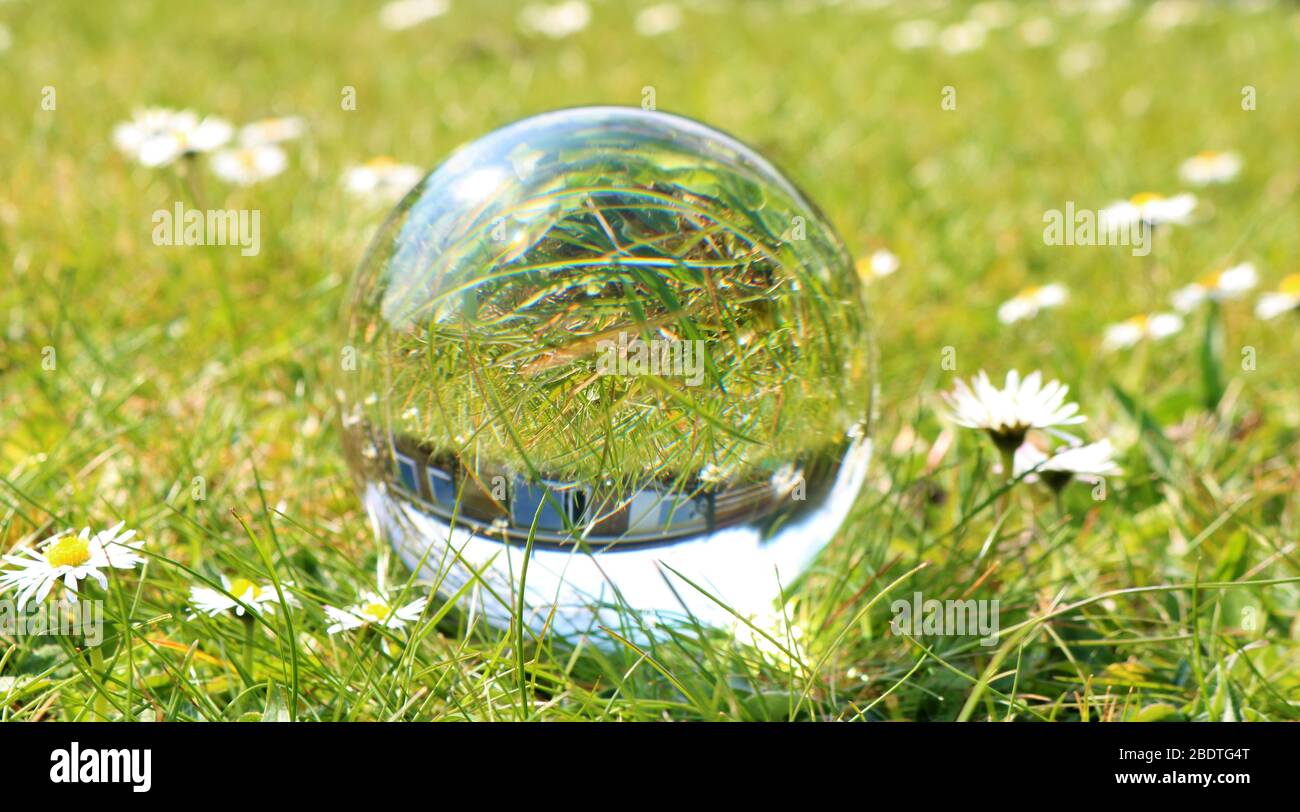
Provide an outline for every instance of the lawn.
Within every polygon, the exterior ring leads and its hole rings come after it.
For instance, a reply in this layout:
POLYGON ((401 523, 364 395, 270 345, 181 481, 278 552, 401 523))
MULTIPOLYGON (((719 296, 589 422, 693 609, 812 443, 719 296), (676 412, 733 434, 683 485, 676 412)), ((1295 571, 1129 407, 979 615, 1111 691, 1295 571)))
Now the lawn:
POLYGON ((0 281, 0 550, 14 557, 65 531, 135 529, 141 562, 112 571, 107 588, 80 582, 104 606, 104 645, 0 629, 0 719, 605 720, 1295 720, 1300 719, 1300 314, 1260 318, 1256 303, 1296 271, 1300 240, 1300 9, 1285 2, 928 3, 702 0, 645 8, 618 1, 555 8, 460 0, 426 21, 395 27, 377 3, 9 2, 0 3, 0 281), (381 155, 426 171, 483 133, 535 113, 583 104, 652 105, 730 132, 778 164, 826 214, 859 262, 879 359, 874 455, 864 490, 840 532, 770 616, 738 620, 738 633, 571 646, 521 627, 492 629, 409 576, 372 531, 345 463, 338 399, 348 281, 391 204, 359 192, 354 169, 381 155), (984 433, 954 424, 942 394, 985 369, 997 384, 1010 369, 1063 381, 1087 418, 1073 433, 1112 444, 1121 474, 1053 493, 1043 482, 1009 481, 984 433), (302 133, 278 145, 287 164, 244 186, 203 156, 147 167, 115 145, 114 129, 146 106, 193 109, 240 125, 272 116, 300 118, 302 133), (1044 213, 1067 208, 1099 210, 1146 193, 1195 195, 1194 211, 1156 229, 1149 256, 1126 247, 1048 244, 1044 213), (260 211, 260 250, 247 256, 236 246, 157 245, 155 212, 183 206, 260 211), (895 633, 891 604, 913 597, 998 600, 1002 629, 990 646, 971 636, 895 633), (325 607, 365 606, 379 598, 413 608, 402 625, 342 629, 325 607), (1242 166, 1227 182, 1197 185, 1184 162, 1207 150, 1235 152, 1242 166), (1257 280, 1214 301, 1185 302, 1191 282, 1217 294, 1217 272, 1249 263, 1257 280), (1013 322, 1003 304, 1028 288, 1065 287, 1066 298, 1013 322), (1121 346, 1126 319, 1165 312, 1169 334, 1121 346))

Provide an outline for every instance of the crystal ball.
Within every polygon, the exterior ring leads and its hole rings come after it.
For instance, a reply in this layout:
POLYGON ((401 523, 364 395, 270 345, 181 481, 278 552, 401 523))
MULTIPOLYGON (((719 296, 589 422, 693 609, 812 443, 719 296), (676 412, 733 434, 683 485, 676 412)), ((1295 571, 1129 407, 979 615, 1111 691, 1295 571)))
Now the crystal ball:
POLYGON ((347 307, 340 398, 346 456, 373 525, 408 565, 431 579, 440 594, 493 625, 522 624, 557 635, 601 635, 600 627, 647 632, 672 623, 719 629, 741 615, 768 613, 845 520, 866 475, 875 376, 862 284, 840 239, 818 209, 766 159, 726 134, 679 116, 632 108, 596 107, 551 112, 511 124, 461 148, 415 187, 387 218, 357 272, 347 307))

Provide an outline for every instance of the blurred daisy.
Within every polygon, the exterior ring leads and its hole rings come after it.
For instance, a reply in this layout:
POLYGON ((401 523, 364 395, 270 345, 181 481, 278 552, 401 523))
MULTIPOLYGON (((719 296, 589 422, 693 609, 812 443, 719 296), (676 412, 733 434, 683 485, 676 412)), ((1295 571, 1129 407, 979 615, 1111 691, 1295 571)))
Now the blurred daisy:
POLYGON ((341 631, 358 629, 371 624, 391 629, 399 628, 410 622, 418 620, 427 605, 427 598, 420 598, 400 607, 394 607, 386 596, 375 592, 363 592, 359 603, 347 608, 339 608, 327 605, 323 607, 327 616, 333 623, 327 629, 327 633, 334 634, 341 631))
POLYGON ((580 0, 567 0, 553 5, 537 4, 529 4, 520 11, 519 20, 521 27, 527 31, 538 33, 553 39, 561 39, 581 31, 587 27, 591 18, 590 6, 580 0))
MULTIPOLYGON (((204 586, 191 587, 190 602, 197 611, 212 617, 232 611, 238 618, 245 615, 245 605, 256 613, 273 614, 280 599, 273 584, 259 585, 245 578, 229 579, 224 574, 220 578, 224 592, 204 586)), ((285 602, 292 606, 297 606, 298 602, 289 592, 285 591, 285 602)), ((290 582, 282 582, 282 587, 290 586, 290 582)))
POLYGON ((1161 339, 1177 333, 1183 328, 1184 323, 1181 316, 1171 313, 1157 313, 1148 315, 1137 315, 1119 323, 1108 326, 1105 331, 1102 343, 1103 349, 1112 350, 1130 347, 1145 339, 1161 339))
POLYGON ((1016 477, 1025 476, 1027 481, 1040 479, 1055 491, 1059 491, 1074 478, 1094 483, 1105 477, 1123 474, 1122 470, 1114 461, 1114 449, 1109 439, 1104 439, 1098 442, 1079 446, 1066 447, 1051 454, 1043 452, 1031 443, 1025 443, 1015 452, 1014 465, 1016 477))
POLYGON ((1044 17, 1036 17, 1025 21, 1020 25, 1018 31, 1023 42, 1030 47, 1041 47, 1050 44, 1055 38, 1055 28, 1050 18, 1044 17))
POLYGON ((860 276, 882 278, 890 275, 897 271, 900 265, 899 258, 887 249, 880 249, 857 261, 857 267, 860 276))
POLYGON ((652 37, 668 33, 678 28, 682 21, 682 13, 676 5, 668 3, 648 7, 641 11, 635 19, 635 29, 641 36, 652 37))
POLYGON ((422 179, 424 172, 420 167, 407 164, 401 164, 388 157, 381 156, 372 159, 363 164, 349 168, 344 175, 344 183, 347 190, 355 196, 369 199, 376 202, 394 203, 400 200, 422 179))
POLYGON ((221 150, 213 155, 211 163, 214 174, 225 181, 244 186, 248 186, 278 175, 284 170, 287 164, 287 158, 283 150, 274 144, 265 143, 244 146, 234 149, 221 150))
POLYGON ((938 33, 938 25, 931 20, 921 19, 902 22, 895 26, 892 33, 892 39, 896 47, 902 50, 914 50, 931 46, 934 42, 938 33))
POLYGON ((984 25, 971 19, 945 27, 938 35, 938 45, 944 51, 950 54, 958 54, 970 52, 981 48, 985 42, 986 30, 984 25))
POLYGON ((1000 451, 1009 454, 1019 447, 1030 429, 1042 429, 1066 437, 1071 436, 1056 429, 1085 422, 1086 418, 1078 412, 1078 404, 1064 401, 1069 387, 1054 380, 1043 386, 1041 373, 1035 371, 1022 380, 1016 370, 1009 371, 1002 389, 993 386, 983 369, 969 386, 960 379, 955 383, 955 391, 941 395, 950 409, 950 419, 959 426, 987 431, 1000 451))
POLYGON ((225 120, 214 116, 202 117, 190 110, 174 111, 155 107, 137 111, 131 121, 119 124, 114 128, 113 139, 120 150, 143 165, 154 167, 168 164, 180 157, 217 149, 230 140, 234 128, 225 120))
POLYGON ((404 30, 445 14, 450 8, 449 0, 396 0, 382 6, 379 13, 380 25, 389 30, 404 30))
POLYGON ((1199 280, 1176 291, 1173 296, 1173 306, 1179 311, 1185 313, 1190 311, 1207 299, 1221 301, 1239 298, 1257 285, 1258 275, 1254 265, 1248 262, 1208 274, 1199 280))
POLYGON ((266 118, 250 123, 240 128, 238 139, 241 144, 247 146, 263 144, 275 144, 301 137, 306 129, 303 118, 296 116, 266 118))
POLYGON ((1276 291, 1266 293, 1258 300, 1255 311, 1257 317, 1261 319, 1271 319, 1290 311, 1300 308, 1300 273, 1288 275, 1282 279, 1276 291))
POLYGON ((1201 186, 1218 183, 1226 183, 1237 177, 1242 167, 1242 160, 1237 153, 1229 151, 1225 152, 1203 151, 1183 162, 1179 169, 1180 178, 1189 184, 1201 186))
POLYGON ((1104 50, 1097 43, 1085 42, 1068 47, 1058 56, 1058 70, 1064 78, 1075 78, 1088 72, 1099 65, 1104 59, 1104 50))
POLYGON ((78 535, 61 534, 44 541, 39 551, 27 549, 16 555, 6 555, 2 560, 18 568, 0 570, 0 594, 16 588, 16 606, 24 609, 31 599, 38 603, 45 599, 56 582, 62 580, 72 602, 76 602, 78 582, 90 577, 107 589, 106 569, 133 569, 146 560, 136 552, 143 546, 143 540, 133 540, 135 530, 122 532, 125 523, 119 523, 110 529, 92 534, 90 528, 83 528, 78 535))
POLYGON ((1099 219, 1103 225, 1129 225, 1139 222, 1145 222, 1151 225, 1174 224, 1184 225, 1188 223, 1197 203, 1196 195, 1185 193, 1169 197, 1154 193, 1140 193, 1125 201, 1117 202, 1099 212, 1099 219))
POLYGON ((969 11, 969 18, 989 29, 1003 28, 1012 24, 1015 19, 1015 8, 1012 3, 1001 0, 988 0, 975 4, 969 11))
POLYGON ((1188 0, 1157 0, 1149 8, 1142 21, 1144 25, 1154 30, 1165 31, 1194 22, 1199 16, 1199 10, 1197 4, 1188 0))
POLYGON ((1060 306, 1068 299, 1068 289, 1061 284, 1053 283, 1043 286, 1035 286, 1024 289, 1014 297, 1001 305, 998 310, 998 319, 1005 324, 1011 324, 1021 320, 1035 317, 1041 310, 1060 306))

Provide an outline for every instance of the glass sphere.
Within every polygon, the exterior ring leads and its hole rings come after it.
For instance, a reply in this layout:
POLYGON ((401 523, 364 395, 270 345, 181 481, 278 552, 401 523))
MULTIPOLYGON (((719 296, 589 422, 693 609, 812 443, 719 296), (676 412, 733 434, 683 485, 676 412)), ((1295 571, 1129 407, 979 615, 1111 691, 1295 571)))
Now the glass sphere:
POLYGON ((719 601, 746 615, 763 613, 840 527, 862 485, 868 461, 874 367, 861 284, 843 245, 819 211, 769 162, 729 136, 681 117, 629 108, 598 107, 550 112, 509 125, 463 147, 413 189, 384 223, 357 273, 347 313, 342 413, 347 456, 372 522, 408 565, 432 577, 440 592, 502 627, 523 609, 523 623, 563 635, 634 625, 641 631, 686 620, 717 627, 734 619, 719 601))

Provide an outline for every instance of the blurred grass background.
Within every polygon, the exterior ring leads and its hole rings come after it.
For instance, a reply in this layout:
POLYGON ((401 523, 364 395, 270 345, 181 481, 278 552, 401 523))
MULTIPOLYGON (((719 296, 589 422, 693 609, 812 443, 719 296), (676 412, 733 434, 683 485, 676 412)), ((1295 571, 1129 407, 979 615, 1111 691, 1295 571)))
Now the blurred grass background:
POLYGON ((1290 3, 1191 4, 1187 24, 1164 26, 1170 4, 1018 3, 972 52, 897 48, 896 26, 920 18, 948 26, 972 15, 971 3, 682 1, 680 27, 654 38, 636 33, 637 4, 597 1, 586 29, 557 41, 522 29, 518 3, 453 1, 449 13, 400 32, 382 27, 377 3, 0 3, 9 45, 0 55, 0 471, 0 548, 46 530, 122 518, 152 539, 151 549, 195 568, 260 571, 254 539, 277 533, 283 572, 327 596, 362 582, 378 551, 342 466, 333 393, 344 287, 382 213, 348 198, 339 179, 347 167, 380 154, 431 168, 460 144, 533 112, 591 103, 640 105, 649 86, 660 109, 697 118, 746 140, 786 170, 825 211, 858 256, 884 246, 900 256, 902 270, 870 287, 882 365, 879 455, 871 491, 830 551, 795 613, 812 670, 733 650, 689 653, 683 642, 655 655, 664 672, 595 654, 596 667, 537 651, 526 664, 503 641, 459 640, 428 627, 395 656, 406 666, 392 673, 362 665, 312 627, 267 646, 259 691, 234 691, 221 664, 226 631, 187 627, 182 574, 157 564, 131 615, 144 639, 131 680, 81 671, 68 651, 13 641, 2 675, 39 679, 0 712, 27 718, 141 715, 222 719, 271 712, 288 645, 315 664, 293 677, 288 713, 309 718, 770 718, 938 718, 975 717, 1131 718, 1143 712, 1192 718, 1298 718, 1296 585, 1200 593, 1176 590, 1103 600, 1058 631, 1039 630, 1001 662, 957 642, 925 650, 883 632, 888 599, 859 616, 864 599, 922 559, 931 563, 912 586, 942 595, 968 588, 997 559, 1005 626, 1042 607, 1132 586, 1296 577, 1298 387, 1296 319, 1256 322, 1246 302, 1225 305, 1220 360, 1229 384, 1215 411, 1202 409, 1201 316, 1168 342, 1110 356, 1097 351, 1105 324, 1167 307, 1173 290, 1224 264, 1254 260, 1267 288, 1298 268, 1300 9, 1290 3), (940 366, 944 347, 955 349, 958 374, 1038 368, 1073 385, 1093 438, 1112 437, 1130 474, 1104 504, 1078 498, 1068 519, 1038 513, 1029 494, 1014 527, 965 514, 987 482, 987 455, 973 435, 925 464, 943 425, 932 408, 954 373, 940 366), (204 179, 208 206, 262 210, 262 250, 155 247, 150 215, 182 198, 172 172, 135 166, 112 146, 112 127, 146 104, 196 109, 240 123, 270 115, 302 115, 309 127, 282 175, 244 189, 204 179), (1044 246, 1042 212, 1068 202, 1094 209, 1143 191, 1178 192, 1178 164, 1204 148, 1240 151, 1246 167, 1235 183, 1202 191, 1202 221, 1170 231, 1150 262, 1121 249, 1044 246), (1074 294, 1065 308, 1008 328, 997 321, 996 306, 1024 286, 1064 282, 1074 294), (218 663, 163 663, 197 638, 218 663), (1019 26, 1040 17, 1052 26, 1050 44, 1027 45, 1019 26), (1144 434, 1111 385, 1134 397, 1156 427, 1144 434), (206 693, 179 689, 184 668, 202 669, 206 693), (1257 606, 1261 625, 1245 631, 1233 612, 1257 606), (95 709, 95 685, 128 699, 95 709), (1256 370, 1238 370, 1240 348, 1257 350, 1256 370), (206 478, 206 500, 190 499, 192 477, 206 478), (43 348, 56 349, 57 370, 41 369, 43 348), (340 107, 344 87, 356 88, 356 110, 340 107), (1244 86, 1256 89, 1257 109, 1242 110, 1244 86), (41 109, 44 88, 55 88, 57 109, 41 109), (945 86, 956 90, 956 110, 941 108, 945 86))

